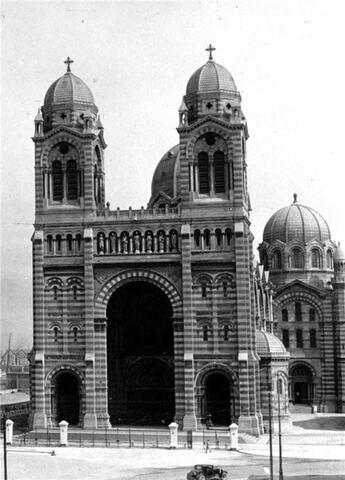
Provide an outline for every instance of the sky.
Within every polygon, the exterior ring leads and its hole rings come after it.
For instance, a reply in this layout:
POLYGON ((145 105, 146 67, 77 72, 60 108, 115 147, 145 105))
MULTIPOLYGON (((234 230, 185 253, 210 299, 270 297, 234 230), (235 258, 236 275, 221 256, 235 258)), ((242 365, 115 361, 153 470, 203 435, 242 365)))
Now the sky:
POLYGON ((345 144, 344 140, 345 80, 343 49, 345 38, 343 1, 273 0, 133 2, 99 1, 2 2, 1 83, 1 302, 2 310, 1 347, 6 346, 11 332, 13 346, 28 347, 32 346, 32 273, 31 240, 34 218, 34 145, 31 139, 34 129, 33 120, 49 86, 66 71, 64 61, 68 55, 74 60, 71 70, 91 88, 100 112, 106 138, 106 196, 113 209, 146 206, 150 196, 151 180, 155 167, 165 152, 178 142, 178 111, 188 80, 194 71, 207 61, 206 48, 210 42, 215 46, 214 59, 230 71, 242 96, 242 107, 248 123, 250 137, 247 143, 248 181, 252 207, 251 218, 256 247, 260 242, 265 223, 274 212, 291 203, 296 191, 300 202, 319 211, 329 224, 333 240, 345 244, 344 183, 345 144))

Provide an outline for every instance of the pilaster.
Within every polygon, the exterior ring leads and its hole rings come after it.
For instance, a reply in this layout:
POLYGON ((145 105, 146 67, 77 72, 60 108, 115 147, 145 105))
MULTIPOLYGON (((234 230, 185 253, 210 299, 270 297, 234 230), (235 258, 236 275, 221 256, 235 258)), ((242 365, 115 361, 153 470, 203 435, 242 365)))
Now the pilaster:
POLYGON ((44 249, 43 240, 44 238, 42 230, 36 230, 32 238, 33 246, 33 329, 33 350, 34 354, 32 360, 32 372, 33 378, 31 379, 32 385, 32 418, 31 420, 33 428, 45 428, 47 425, 47 418, 45 408, 45 334, 44 301, 44 280, 43 261, 44 249))
POLYGON ((95 380, 95 346, 94 323, 94 289, 93 266, 93 231, 91 227, 84 230, 84 273, 85 295, 85 405, 84 428, 97 428, 96 409, 95 380))
POLYGON ((185 412, 183 422, 183 428, 188 430, 191 429, 196 429, 197 422, 196 418, 195 405, 194 378, 194 356, 193 333, 193 315, 192 292, 191 252, 191 230, 189 224, 183 224, 181 230, 181 243, 182 265, 183 310, 184 326, 184 381, 185 403, 185 412))

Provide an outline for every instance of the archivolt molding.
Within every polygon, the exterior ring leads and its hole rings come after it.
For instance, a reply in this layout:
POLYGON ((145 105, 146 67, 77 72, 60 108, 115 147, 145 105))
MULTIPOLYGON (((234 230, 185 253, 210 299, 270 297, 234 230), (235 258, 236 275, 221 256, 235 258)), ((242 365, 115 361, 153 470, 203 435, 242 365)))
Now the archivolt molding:
POLYGON ((80 369, 72 365, 66 364, 62 364, 55 367, 47 374, 46 379, 46 386, 50 386, 55 378, 58 374, 66 372, 67 373, 73 373, 78 379, 81 385, 85 384, 84 383, 84 376, 80 369))
POLYGON ((168 279, 157 273, 151 271, 141 270, 128 270, 120 273, 108 280, 95 297, 95 317, 106 317, 106 309, 111 296, 115 291, 117 289, 123 285, 132 281, 145 281, 153 284, 160 288, 167 296, 169 298, 173 312, 173 317, 180 317, 182 314, 182 304, 180 296, 175 286, 168 279))
POLYGON ((298 291, 293 288, 292 290, 286 291, 279 294, 279 296, 275 297, 274 301, 274 305, 278 308, 284 308, 287 304, 293 303, 297 301, 304 302, 309 304, 316 309, 321 320, 323 316, 322 300, 315 294, 311 292, 306 289, 302 290, 299 287, 298 291))
POLYGON ((238 387, 238 378, 236 374, 226 365, 222 363, 217 362, 213 362, 202 367, 197 374, 195 380, 195 386, 200 387, 204 386, 207 377, 213 373, 221 372, 229 379, 232 386, 234 387, 238 387))
POLYGON ((46 145, 41 155, 41 163, 44 167, 48 165, 48 156, 51 151, 58 143, 63 142, 69 143, 75 147, 78 153, 80 161, 80 165, 83 165, 85 159, 84 154, 83 148, 79 140, 70 136, 68 133, 64 132, 62 133, 58 133, 57 136, 50 140, 46 145))
POLYGON ((233 155, 233 146, 231 141, 231 137, 226 129, 216 124, 212 123, 200 127, 194 131, 187 143, 186 148, 186 156, 187 160, 192 161, 194 158, 194 147, 197 141, 200 137, 206 133, 211 132, 217 134, 223 138, 227 145, 228 153, 232 159, 233 155))
POLYGON ((318 379, 315 369, 310 363, 304 360, 297 359, 290 364, 289 365, 289 376, 291 380, 291 373, 293 369, 297 366, 302 365, 309 369, 312 375, 312 376, 314 383, 317 383, 318 379))

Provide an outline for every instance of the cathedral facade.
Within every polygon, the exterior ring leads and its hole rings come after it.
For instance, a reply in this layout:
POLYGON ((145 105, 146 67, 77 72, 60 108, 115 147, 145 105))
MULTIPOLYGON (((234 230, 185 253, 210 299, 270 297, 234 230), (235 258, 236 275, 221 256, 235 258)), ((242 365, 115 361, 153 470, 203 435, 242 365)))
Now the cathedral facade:
MULTIPOLYGON (((333 266, 336 262, 336 247, 329 237, 315 241, 322 257, 322 288, 309 283, 310 275, 294 278, 294 269, 273 268, 273 258, 279 246, 283 262, 292 244, 273 238, 269 225, 260 249, 261 265, 255 262, 249 216, 250 203, 247 185, 246 143, 248 139, 247 123, 241 108, 241 98, 231 74, 213 60, 210 45, 209 60, 190 77, 178 114, 179 143, 168 151, 157 165, 152 182, 151 196, 146 209, 112 210, 106 201, 104 186, 106 144, 103 127, 93 95, 85 83, 71 72, 71 59, 66 60, 67 72, 50 86, 35 120, 35 229, 33 237, 34 341, 31 364, 32 425, 36 427, 52 426, 63 420, 84 428, 102 428, 117 425, 165 425, 174 420, 185 430, 239 423, 240 432, 262 433, 268 414, 268 398, 275 406, 279 392, 283 419, 289 419, 289 397, 305 387, 289 387, 289 347, 285 337, 280 341, 283 310, 291 312, 295 292, 305 288, 301 309, 305 311, 310 302, 315 313, 315 325, 321 325, 325 308, 333 320, 335 292, 344 292, 344 260, 338 262, 341 271, 334 282, 333 266), (330 301, 324 306, 324 291, 328 287, 330 301), (328 251, 332 257, 332 268, 326 266, 328 251)), ((335 392, 335 380, 331 381, 332 362, 342 358, 340 345, 319 373, 326 376, 328 388, 322 395, 329 408, 341 408, 342 387, 335 392)), ((339 324, 343 321, 344 293, 337 297, 339 324)), ((345 337, 344 324, 335 335, 345 337)), ((332 325, 323 330, 326 336, 332 325)), ((313 392, 323 391, 315 386, 313 392)))

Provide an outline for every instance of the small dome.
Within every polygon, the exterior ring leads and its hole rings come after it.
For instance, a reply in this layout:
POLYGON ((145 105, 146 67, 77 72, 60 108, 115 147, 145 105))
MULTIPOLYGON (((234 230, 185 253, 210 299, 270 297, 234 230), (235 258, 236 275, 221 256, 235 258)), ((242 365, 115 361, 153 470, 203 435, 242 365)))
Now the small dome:
POLYGON ((66 72, 63 76, 56 80, 48 89, 44 99, 44 108, 46 109, 54 105, 76 104, 90 104, 95 105, 93 94, 87 85, 79 78, 70 72, 66 72))
POLYGON ((345 254, 344 250, 340 247, 340 244, 339 244, 335 251, 334 256, 334 261, 344 261, 345 259, 345 254))
POLYGON ((299 240, 306 243, 314 239, 322 242, 331 238, 329 226, 321 215, 311 208, 297 203, 297 196, 295 193, 294 201, 291 205, 278 210, 268 221, 264 229, 263 237, 263 241, 269 244, 277 240, 287 243, 292 240, 299 240))
POLYGON ((273 355, 280 356, 282 355, 287 356, 289 355, 280 339, 271 333, 263 330, 256 330, 256 347, 257 352, 261 357, 269 355, 273 355))
POLYGON ((151 190, 151 199, 153 199, 157 196, 160 191, 172 198, 176 197, 178 193, 179 161, 179 145, 175 145, 175 146, 165 153, 159 162, 155 170, 152 181, 151 190))
POLYGON ((186 92, 187 95, 191 94, 216 91, 238 92, 234 81, 229 71, 225 68, 212 60, 209 61, 193 73, 188 82, 186 92))

